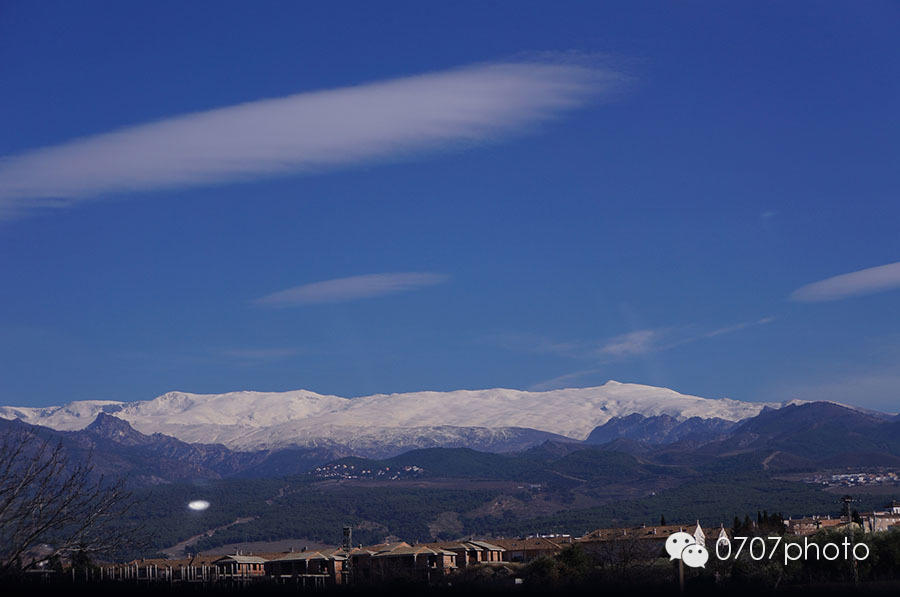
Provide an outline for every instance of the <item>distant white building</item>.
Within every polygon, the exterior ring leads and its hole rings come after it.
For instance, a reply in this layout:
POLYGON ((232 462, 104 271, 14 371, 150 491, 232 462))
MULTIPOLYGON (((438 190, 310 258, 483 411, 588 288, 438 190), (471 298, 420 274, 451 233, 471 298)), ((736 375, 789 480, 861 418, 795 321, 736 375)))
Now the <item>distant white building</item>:
POLYGON ((861 513, 863 525, 863 529, 869 532, 874 532, 885 531, 895 525, 900 525, 900 502, 892 501, 885 510, 861 513))

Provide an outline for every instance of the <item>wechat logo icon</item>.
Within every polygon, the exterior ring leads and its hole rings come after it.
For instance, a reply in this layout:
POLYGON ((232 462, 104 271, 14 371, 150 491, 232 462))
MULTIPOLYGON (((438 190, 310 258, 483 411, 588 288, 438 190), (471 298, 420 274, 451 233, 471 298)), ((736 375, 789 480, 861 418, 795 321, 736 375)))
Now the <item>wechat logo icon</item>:
POLYGON ((666 550, 671 560, 681 559, 685 565, 694 568, 705 567, 709 558, 709 554, 705 547, 697 542, 694 537, 684 531, 680 531, 672 534, 667 538, 665 546, 666 550))

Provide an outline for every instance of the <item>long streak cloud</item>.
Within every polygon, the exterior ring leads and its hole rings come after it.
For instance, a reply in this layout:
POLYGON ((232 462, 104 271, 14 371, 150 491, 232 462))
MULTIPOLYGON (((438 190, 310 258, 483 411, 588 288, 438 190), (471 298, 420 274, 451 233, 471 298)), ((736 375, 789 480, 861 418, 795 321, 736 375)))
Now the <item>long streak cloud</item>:
POLYGON ((839 300, 855 296, 861 296, 894 289, 900 289, 900 261, 836 276, 800 287, 791 294, 791 300, 805 302, 815 302, 839 300))
POLYGON ((357 163, 386 160, 418 152, 490 141, 510 135, 579 107, 613 90, 622 77, 610 70, 578 64, 543 62, 493 63, 349 87, 303 93, 188 114, 84 138, 0 159, 0 216, 40 207, 64 207, 93 197, 126 192, 195 186, 322 170, 357 163))
POLYGON ((274 307, 286 307, 320 303, 334 303, 382 296, 419 289, 443 283, 448 280, 448 275, 426 272, 404 272, 402 273, 386 273, 355 276, 311 283, 286 289, 262 297, 253 302, 259 305, 274 307))

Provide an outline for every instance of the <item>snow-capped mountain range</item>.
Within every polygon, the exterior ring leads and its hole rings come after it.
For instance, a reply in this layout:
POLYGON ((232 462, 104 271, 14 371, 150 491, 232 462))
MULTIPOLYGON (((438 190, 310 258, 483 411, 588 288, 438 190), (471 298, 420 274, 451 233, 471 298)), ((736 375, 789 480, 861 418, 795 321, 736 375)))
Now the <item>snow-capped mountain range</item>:
POLYGON ((217 394, 167 393, 151 400, 131 402, 103 401, 78 401, 56 407, 0 407, 0 417, 67 431, 84 429, 103 411, 127 422, 143 434, 162 433, 190 443, 221 443, 235 451, 337 445, 370 449, 374 446, 419 447, 424 445, 511 444, 524 435, 555 435, 582 441, 597 427, 616 417, 638 414, 648 417, 667 415, 681 421, 694 417, 736 421, 757 415, 764 407, 779 408, 780 404, 704 398, 680 393, 666 388, 610 381, 603 386, 535 392, 506 389, 464 390, 445 392, 428 391, 347 398, 301 390, 275 393, 246 391, 217 394))

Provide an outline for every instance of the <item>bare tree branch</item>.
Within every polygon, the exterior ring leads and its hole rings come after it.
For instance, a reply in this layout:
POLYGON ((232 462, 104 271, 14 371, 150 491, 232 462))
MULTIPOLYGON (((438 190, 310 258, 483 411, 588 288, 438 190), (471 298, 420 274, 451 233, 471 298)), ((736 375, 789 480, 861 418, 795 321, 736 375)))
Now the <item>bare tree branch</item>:
POLYGON ((74 553, 107 553, 130 544, 134 539, 136 530, 128 528, 121 522, 134 504, 134 499, 122 481, 109 483, 101 476, 93 475, 93 466, 88 463, 70 463, 62 444, 53 445, 24 430, 16 434, 7 435, 0 447, 0 574, 26 570, 40 561, 56 556, 66 557, 74 553), (43 553, 37 553, 36 547, 49 546, 43 553))

